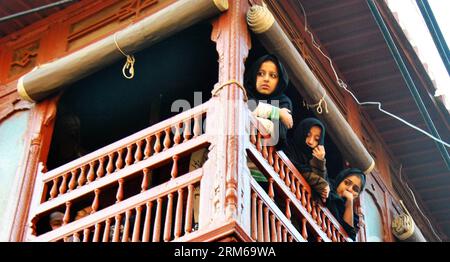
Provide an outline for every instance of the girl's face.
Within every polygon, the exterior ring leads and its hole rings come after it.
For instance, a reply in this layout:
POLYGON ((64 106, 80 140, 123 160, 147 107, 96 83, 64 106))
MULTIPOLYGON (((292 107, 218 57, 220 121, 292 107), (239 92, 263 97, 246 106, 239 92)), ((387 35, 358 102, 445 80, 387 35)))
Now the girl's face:
POLYGON ((359 195, 361 190, 362 184, 361 178, 359 176, 355 175, 350 175, 345 178, 338 186, 336 190, 338 195, 341 197, 345 196, 344 195, 345 190, 346 191, 350 192, 353 196, 356 199, 359 195))
POLYGON ((277 86, 279 79, 278 70, 276 65, 271 61, 267 61, 263 63, 262 63, 257 74, 256 81, 256 86, 257 92, 261 94, 268 95, 272 94, 275 90, 277 86))
POLYGON ((314 148, 318 146, 321 134, 321 128, 317 126, 312 126, 310 130, 307 135, 305 143, 311 148, 314 148))

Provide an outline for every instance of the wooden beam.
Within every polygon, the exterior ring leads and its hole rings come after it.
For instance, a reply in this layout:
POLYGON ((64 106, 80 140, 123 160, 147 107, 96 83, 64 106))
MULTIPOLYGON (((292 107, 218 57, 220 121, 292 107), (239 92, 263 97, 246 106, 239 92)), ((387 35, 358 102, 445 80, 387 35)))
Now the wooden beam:
POLYGON ((118 50, 117 45, 127 54, 132 54, 156 43, 198 22, 216 15, 228 8, 228 0, 200 0, 198 1, 178 1, 163 9, 133 24, 128 27, 90 45, 82 49, 30 72, 20 78, 18 85, 18 91, 22 98, 33 102, 41 100, 63 87, 71 84, 79 80, 124 57, 118 50))

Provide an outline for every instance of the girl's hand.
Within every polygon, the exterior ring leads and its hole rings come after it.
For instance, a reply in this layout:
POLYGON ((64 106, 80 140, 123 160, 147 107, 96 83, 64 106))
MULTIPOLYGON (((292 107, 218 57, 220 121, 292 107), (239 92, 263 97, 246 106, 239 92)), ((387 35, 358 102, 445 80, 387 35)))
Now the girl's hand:
POLYGON ((328 184, 321 193, 322 200, 325 204, 327 198, 328 198, 330 192, 330 188, 328 184))
POLYGON ((354 198, 354 195, 350 192, 346 190, 343 192, 343 197, 345 198, 347 202, 349 201, 353 202, 354 198))
POLYGON ((280 119, 285 126, 289 129, 293 127, 293 120, 290 109, 285 108, 281 108, 279 112, 280 115, 280 119))
POLYGON ((313 156, 322 161, 325 159, 325 153, 326 155, 325 149, 323 145, 319 145, 313 149, 312 154, 313 156))

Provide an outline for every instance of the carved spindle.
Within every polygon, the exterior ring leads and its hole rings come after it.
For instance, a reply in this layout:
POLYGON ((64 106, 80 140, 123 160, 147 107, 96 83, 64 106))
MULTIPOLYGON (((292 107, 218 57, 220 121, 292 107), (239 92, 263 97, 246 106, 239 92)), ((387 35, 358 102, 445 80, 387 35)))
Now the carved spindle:
POLYGON ((134 159, 133 158, 133 144, 131 144, 127 146, 126 151, 127 149, 127 154, 125 158, 126 167, 127 166, 128 166, 132 164, 133 164, 134 159))
POLYGON ((332 236, 332 232, 331 228, 330 221, 331 220, 327 219, 327 231, 326 231, 328 238, 330 238, 331 240, 332 236))
POLYGON ((337 236, 337 242, 343 242, 342 236, 341 235, 339 231, 337 230, 336 234, 337 236))
POLYGON ((101 224, 99 223, 98 222, 95 226, 94 234, 93 239, 92 241, 95 242, 99 242, 100 238, 101 230, 101 224))
POLYGON ((69 189, 70 191, 74 190, 77 184, 77 173, 78 169, 75 169, 71 171, 71 180, 69 182, 69 189))
POLYGON ((306 197, 306 191, 305 187, 302 187, 301 190, 302 194, 301 195, 301 202, 303 207, 306 207, 307 202, 306 197))
POLYGON ((268 207, 264 207, 264 241, 266 242, 270 242, 270 224, 269 215, 269 211, 268 207))
POLYGON ((102 242, 109 242, 110 229, 111 225, 111 218, 107 218, 105 225, 105 229, 104 230, 102 242))
POLYGON ((130 224, 131 210, 127 210, 125 214, 125 223, 121 242, 128 242, 129 238, 130 224))
POLYGON ((269 156, 267 145, 267 139, 264 139, 262 150, 262 154, 264 158, 264 159, 268 160, 268 154, 269 156))
POLYGON ((283 227, 282 232, 282 242, 287 242, 288 241, 287 238, 287 232, 286 228, 283 227))
MULTIPOLYGON (((121 170, 119 169, 123 168, 124 164, 123 157, 123 152, 127 149, 125 148, 120 148, 118 151, 118 156, 116 160, 115 166, 116 168, 116 170, 121 170)), ((127 155, 128 157, 128 154, 127 155)), ((108 166, 109 168, 109 165, 108 166)))
POLYGON ((123 187, 124 179, 122 178, 121 177, 118 181, 119 184, 118 189, 116 195, 116 203, 121 202, 123 200, 124 194, 123 187))
POLYGON ((302 195, 301 192, 301 183, 299 179, 297 179, 296 182, 296 198, 299 200, 301 200, 302 195))
POLYGON ((273 146, 270 146, 269 149, 268 157, 268 161, 271 166, 273 166, 274 162, 274 158, 273 153, 274 155, 274 150, 275 150, 273 146))
POLYGON ((176 210, 175 225, 175 239, 179 238, 181 236, 182 232, 183 213, 183 189, 181 188, 179 189, 178 190, 178 197, 176 210))
POLYGON ((143 171, 143 177, 141 185, 141 192, 142 192, 146 191, 149 187, 150 174, 150 170, 148 168, 144 168, 143 171))
POLYGON ((113 166, 114 156, 114 152, 113 152, 109 154, 108 155, 108 164, 106 169, 107 173, 107 174, 111 174, 114 170, 114 164, 113 166))
POLYGON ((164 233, 164 241, 167 242, 171 240, 171 236, 173 212, 173 193, 169 193, 168 196, 168 202, 167 206, 165 222, 164 233))
POLYGON ((252 221, 251 232, 251 236, 253 240, 257 240, 257 193, 255 192, 252 193, 252 199, 251 216, 252 221))
POLYGON ((179 157, 178 155, 174 155, 172 158, 173 160, 173 164, 171 172, 171 179, 175 179, 177 177, 178 173, 178 161, 179 157))
POLYGON ((289 221, 290 219, 291 221, 291 211, 290 204, 291 202, 289 198, 287 198, 286 201, 286 210, 285 214, 289 221))
POLYGON ((175 126, 174 140, 174 144, 177 145, 181 142, 180 127, 180 123, 177 123, 175 126))
POLYGON ((257 238, 258 242, 263 242, 264 240, 263 235, 264 237, 263 230, 263 201, 260 199, 258 199, 258 234, 257 238))
POLYGON ((291 187, 290 172, 290 171, 288 167, 286 166, 288 165, 283 166, 285 167, 285 183, 289 189, 290 185, 291 187))
POLYGON ((277 153, 275 153, 274 162, 274 169, 277 174, 278 174, 280 170, 279 163, 279 157, 277 153))
POLYGON ((113 236, 113 242, 119 242, 120 240, 120 231, 122 216, 122 214, 117 214, 115 217, 115 222, 113 236))
POLYGON ((78 178, 78 182, 77 180, 78 186, 76 187, 82 187, 85 183, 87 181, 86 174, 86 170, 87 166, 85 165, 83 165, 80 170, 81 170, 80 174, 78 178))
POLYGON ((302 231, 301 233, 304 239, 306 240, 308 239, 307 226, 307 221, 305 217, 303 217, 302 220, 302 231))
POLYGON ((188 195, 186 211, 186 215, 185 232, 186 234, 192 232, 192 223, 193 215, 194 197, 194 184, 193 186, 192 184, 188 186, 188 195))
POLYGON ((193 127, 194 138, 200 136, 201 134, 201 115, 196 115, 194 119, 194 129, 193 127))
POLYGON ((253 125, 251 125, 250 130, 251 128, 250 139, 251 143, 254 145, 256 145, 257 140, 256 136, 257 132, 257 128, 253 125))
POLYGON ((66 207, 63 219, 63 225, 65 225, 69 223, 70 221, 70 217, 71 207, 72 203, 70 202, 66 202, 66 207))
POLYGON ((280 171, 279 173, 281 180, 285 180, 284 164, 284 162, 280 159, 279 158, 280 171))
POLYGON ((144 151, 144 159, 146 159, 151 156, 151 152, 152 146, 151 148, 152 140, 152 136, 148 136, 145 138, 146 144, 144 151))
POLYGON ((309 213, 311 214, 312 209, 311 204, 312 200, 311 202, 311 193, 308 193, 307 196, 307 204, 306 208, 308 212, 309 213))
MULTIPOLYGON (((148 242, 150 241, 151 227, 152 212, 153 202, 150 201, 146 203, 146 211, 144 224, 143 237, 142 241, 144 242, 148 242)), ((137 232, 137 235, 139 235, 139 232, 137 232)), ((136 228, 135 231, 136 233, 136 228)))
POLYGON ((103 177, 105 173, 104 168, 105 156, 104 156, 99 159, 99 165, 97 169, 97 173, 96 174, 98 178, 99 178, 103 177))
POLYGON ((52 181, 53 182, 52 187, 50 191, 50 199, 53 199, 57 197, 58 193, 58 183, 59 177, 55 177, 52 181))
POLYGON ((273 183, 274 185, 274 180, 271 176, 269 179, 269 185, 268 194, 271 199, 274 200, 274 190, 273 183))
POLYGON ((91 214, 96 213, 94 212, 98 211, 99 206, 99 202, 100 188, 99 190, 98 188, 94 190, 95 195, 94 200, 91 206, 92 209, 91 214))
POLYGON ((72 237, 73 237, 74 242, 79 242, 80 238, 80 236, 78 232, 74 232, 76 233, 73 233, 72 237))
POLYGON ((316 206, 316 202, 314 201, 312 201, 312 212, 311 214, 313 219, 316 220, 317 218, 316 206))
POLYGON ((321 226, 322 224, 322 212, 320 208, 321 207, 317 207, 317 220, 316 220, 318 225, 321 226))
POLYGON ((164 147, 163 151, 165 151, 171 147, 171 141, 170 134, 171 130, 170 128, 166 128, 165 131, 165 136, 164 141, 163 143, 164 147))
POLYGON ((158 132, 156 135, 156 138, 154 146, 154 151, 155 153, 159 153, 161 150, 161 144, 160 139, 161 141, 162 132, 158 132))
POLYGON ((61 195, 66 193, 67 191, 67 182, 70 175, 69 173, 65 173, 62 177, 62 181, 59 188, 59 192, 61 195))
POLYGON ((262 141, 262 137, 261 133, 258 132, 257 137, 257 141, 256 148, 260 153, 262 150, 262 144, 261 146, 262 141))
MULTIPOLYGON (((134 224, 133 229, 132 238, 132 242, 139 242, 140 233, 141 215, 142 210, 142 206, 139 206, 135 208, 136 212, 134 224)), ((147 237, 147 241, 145 242, 148 242, 150 232, 146 232, 149 233, 146 235, 147 237)), ((150 220, 148 224, 150 225, 150 220)), ((144 231, 144 236, 145 234, 145 232, 144 231)))
POLYGON ((183 142, 188 141, 191 137, 191 119, 188 119, 184 121, 183 138, 184 138, 183 142))
POLYGON ((86 242, 90 241, 89 240, 90 233, 90 229, 89 228, 85 228, 83 231, 83 240, 81 241, 86 242))
POLYGON ((161 197, 157 199, 157 209, 156 213, 153 238, 153 242, 158 242, 160 241, 161 227, 162 209, 162 203, 163 199, 161 197))
POLYGON ((270 214, 270 228, 271 236, 270 234, 271 240, 272 242, 276 242, 278 241, 277 238, 277 232, 275 220, 275 216, 272 214, 270 214))
POLYGON ((136 142, 136 149, 134 157, 135 161, 134 163, 136 163, 142 160, 142 156, 143 156, 142 152, 142 148, 143 140, 138 140, 140 141, 136 142))
POLYGON ((292 235, 289 235, 288 238, 288 242, 293 242, 293 238, 292 235))
POLYGON ((317 236, 317 242, 323 242, 323 239, 319 236, 317 236))
POLYGON ((95 171, 94 173, 95 167, 95 161, 89 163, 89 169, 87 177, 88 182, 90 183, 95 180, 95 171))
POLYGON ((326 223, 326 217, 325 213, 322 213, 323 217, 322 215, 322 225, 321 225, 323 232, 326 232, 327 228, 326 223))
POLYGON ((291 192, 295 194, 296 192, 296 180, 297 180, 295 176, 292 172, 290 172, 291 180, 291 192))
POLYGON ((277 240, 278 242, 282 242, 282 228, 281 223, 278 219, 276 222, 277 236, 277 240))
POLYGON ((332 241, 334 242, 338 242, 338 240, 336 234, 336 229, 333 225, 332 227, 332 241))

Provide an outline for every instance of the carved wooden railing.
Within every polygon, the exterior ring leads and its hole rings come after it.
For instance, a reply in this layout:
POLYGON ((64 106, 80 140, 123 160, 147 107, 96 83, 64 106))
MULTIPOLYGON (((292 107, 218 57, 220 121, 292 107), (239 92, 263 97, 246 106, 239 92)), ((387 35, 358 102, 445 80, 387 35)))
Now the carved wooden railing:
POLYGON ((249 112, 250 122, 250 140, 251 144, 247 149, 248 155, 258 168, 265 173, 269 180, 268 193, 269 197, 280 206, 285 206, 285 216, 292 221, 296 228, 301 234, 303 238, 309 241, 342 242, 350 242, 352 241, 339 223, 328 210, 319 203, 311 198, 312 192, 310 187, 306 181, 292 163, 282 151, 276 151, 275 147, 267 145, 268 135, 254 117, 249 112), (276 197, 275 192, 279 192, 276 197))
POLYGON ((82 218, 67 225, 34 238, 33 241, 98 242, 158 242, 162 240, 166 242, 179 238, 193 231, 194 194, 194 188, 199 187, 203 169, 200 168, 192 172, 134 196, 114 205, 94 213, 92 215, 82 218))
POLYGON ((152 171, 163 165, 170 165, 170 175, 167 179, 173 180, 180 176, 178 169, 178 160, 194 151, 208 146, 207 138, 202 129, 202 123, 205 119, 207 110, 210 103, 208 102, 186 111, 89 154, 48 172, 38 174, 37 180, 33 197, 31 215, 31 235, 37 235, 39 222, 42 217, 47 217, 52 211, 59 211, 64 213, 63 226, 73 223, 73 207, 80 201, 88 202, 91 207, 91 216, 97 216, 101 209, 106 209, 110 206, 118 204, 133 196, 146 191, 151 187, 152 171), (131 193, 127 188, 128 184, 131 179, 140 181, 140 188, 131 193), (107 191, 111 196, 111 190, 115 195, 115 202, 110 203, 102 202, 102 194, 107 191))
POLYGON ((253 178, 251 178, 251 238, 258 242, 307 242, 294 227, 279 208, 275 204, 267 194, 253 178))

